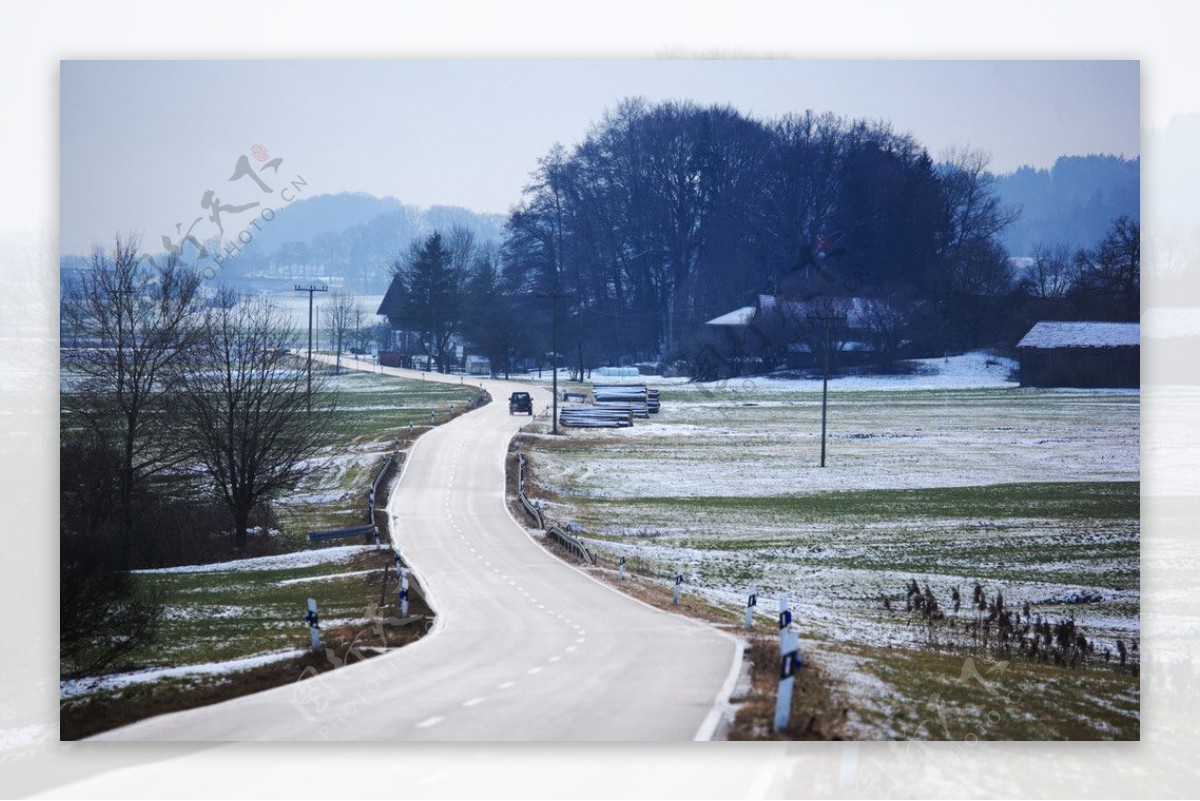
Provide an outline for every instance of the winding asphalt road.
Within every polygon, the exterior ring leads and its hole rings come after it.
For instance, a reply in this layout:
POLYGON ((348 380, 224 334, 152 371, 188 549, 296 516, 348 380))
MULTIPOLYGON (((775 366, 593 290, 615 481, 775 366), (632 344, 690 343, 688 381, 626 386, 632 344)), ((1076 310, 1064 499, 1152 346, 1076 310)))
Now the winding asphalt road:
MULTIPOLYGON (((514 390, 531 391, 538 409, 551 401, 546 390, 500 381, 482 381, 495 401, 422 435, 413 448, 389 505, 402 552, 420 579, 438 616, 430 634, 413 645, 301 682, 210 706, 149 719, 96 737, 109 740, 251 740, 628 741, 709 739, 715 734, 740 665, 739 641, 705 624, 657 610, 617 592, 545 551, 510 517, 504 498, 504 460, 508 442, 527 417, 508 415, 506 398, 514 390)), ((384 369, 389 374, 420 377, 411 371, 384 369)))

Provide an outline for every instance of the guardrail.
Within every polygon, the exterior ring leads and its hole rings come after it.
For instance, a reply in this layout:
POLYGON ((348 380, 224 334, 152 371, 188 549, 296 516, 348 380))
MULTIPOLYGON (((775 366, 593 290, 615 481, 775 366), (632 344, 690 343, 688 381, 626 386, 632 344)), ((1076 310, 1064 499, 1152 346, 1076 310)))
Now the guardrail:
POLYGON ((517 453, 518 461, 518 500, 522 507, 535 523, 538 529, 545 529, 544 521, 539 508, 529 500, 525 492, 524 480, 525 464, 525 459, 518 449, 517 453))
POLYGON ((552 526, 545 530, 547 535, 554 539, 569 550, 576 554, 583 562, 590 566, 594 566, 594 562, 590 554, 582 543, 556 526, 552 526))
POLYGON ((530 501, 525 492, 525 459, 518 446, 516 454, 518 458, 518 502, 534 522, 538 529, 545 531, 546 535, 576 555, 582 561, 591 567, 595 564, 592 556, 581 542, 557 526, 552 525, 547 527, 540 509, 536 504, 530 501))
POLYGON ((394 459, 393 455, 389 454, 386 458, 378 474, 372 483, 369 491, 366 518, 368 522, 374 522, 375 504, 378 487, 379 485, 389 473, 393 465, 394 459))
POLYGON ((395 463, 395 458, 393 454, 389 454, 385 459, 383 465, 369 488, 367 508, 365 518, 368 524, 358 526, 320 531, 312 531, 308 533, 307 538, 310 543, 345 538, 362 536, 373 540, 375 544, 379 545, 378 528, 375 522, 376 500, 379 486, 389 475, 395 463))

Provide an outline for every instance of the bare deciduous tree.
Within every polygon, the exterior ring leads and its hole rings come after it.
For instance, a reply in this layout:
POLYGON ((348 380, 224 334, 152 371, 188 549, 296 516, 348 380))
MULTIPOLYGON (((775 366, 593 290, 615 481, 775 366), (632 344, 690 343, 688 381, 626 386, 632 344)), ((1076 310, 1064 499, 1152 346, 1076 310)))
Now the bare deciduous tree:
POLYGON ((191 424, 193 451, 209 472, 220 497, 233 518, 235 548, 245 545, 251 514, 258 504, 291 487, 304 472, 304 464, 327 440, 334 401, 318 377, 311 413, 307 409, 306 377, 289 354, 288 347, 296 333, 284 314, 265 299, 242 298, 223 290, 219 303, 205 314, 200 344, 184 380, 186 391, 182 397, 191 424))
POLYGON ((118 564, 123 569, 129 568, 134 526, 134 496, 139 487, 152 475, 178 462, 183 456, 172 431, 180 421, 168 411, 183 355, 195 340, 194 316, 201 276, 172 256, 157 265, 140 256, 140 242, 135 236, 118 236, 110 250, 95 249, 88 268, 62 300, 62 316, 72 344, 62 350, 63 370, 69 385, 63 395, 64 410, 73 424, 96 432, 117 433, 119 459, 118 494, 119 533, 118 564))
POLYGON ((874 298, 864 300, 862 306, 862 315, 864 328, 875 354, 877 366, 886 372, 893 369, 902 342, 901 337, 912 313, 913 303, 906 298, 897 296, 887 299, 874 298))
POLYGON ((323 314, 330 343, 336 354, 335 373, 340 373, 340 360, 345 344, 353 337, 360 314, 357 299, 348 293, 339 291, 331 293, 330 302, 324 306, 323 314))
POLYGON ((1080 250, 1074 259, 1079 270, 1076 292, 1088 305, 1106 315, 1113 314, 1124 320, 1138 320, 1140 304, 1140 222, 1124 215, 1114 219, 1105 236, 1095 248, 1080 250))
POLYGON ((952 258, 955 252, 975 242, 993 240, 1020 217, 1020 209, 1005 205, 995 192, 996 177, 988 170, 991 157, 981 150, 952 148, 943 153, 942 181, 945 210, 949 224, 946 232, 945 253, 952 258))
POLYGON ((1032 257, 1032 263, 1020 282, 1021 289, 1033 297, 1042 298, 1064 298, 1075 284, 1079 269, 1073 262, 1070 250, 1066 245, 1050 246, 1040 243, 1034 246, 1032 257))

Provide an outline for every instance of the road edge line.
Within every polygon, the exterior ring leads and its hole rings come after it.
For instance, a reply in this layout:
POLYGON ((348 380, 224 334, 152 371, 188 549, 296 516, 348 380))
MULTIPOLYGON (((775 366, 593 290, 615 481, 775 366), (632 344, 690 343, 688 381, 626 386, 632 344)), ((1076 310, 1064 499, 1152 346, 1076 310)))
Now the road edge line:
MULTIPOLYGON (((627 593, 589 574, 551 550, 534 538, 530 530, 520 523, 513 514, 507 499, 507 482, 504 489, 504 509, 511 522, 525 535, 534 546, 581 576, 618 596, 639 604, 655 612, 672 616, 700 628, 706 629, 732 642, 734 646, 734 654, 729 671, 711 707, 691 741, 710 741, 715 734, 725 711, 730 705, 730 700, 743 664, 747 644, 745 640, 720 629, 708 622, 657 607, 641 599, 627 593)), ((506 473, 509 450, 507 445, 502 455, 502 465, 506 473)))

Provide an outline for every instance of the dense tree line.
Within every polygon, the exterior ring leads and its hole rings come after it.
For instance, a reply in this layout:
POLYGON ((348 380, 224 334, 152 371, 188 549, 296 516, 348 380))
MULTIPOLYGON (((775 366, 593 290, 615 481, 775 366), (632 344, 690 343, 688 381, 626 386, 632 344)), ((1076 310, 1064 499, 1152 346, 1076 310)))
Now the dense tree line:
MULTIPOLYGON (((576 147, 554 147, 540 161, 509 220, 501 251, 451 265, 440 235, 415 240, 406 259, 393 265, 407 306, 392 316, 393 325, 419 332, 426 349, 444 366, 446 345, 455 336, 490 346, 502 367, 525 355, 545 365, 555 316, 564 361, 577 369, 640 360, 692 360, 704 346, 705 321, 768 295, 800 300, 823 298, 841 309, 855 296, 866 334, 883 363, 894 360, 902 337, 912 355, 929 355, 987 345, 1010 344, 1027 314, 1052 312, 1062 318, 1125 319, 1136 312, 1136 277, 1113 267, 1113 252, 1136 238, 1136 219, 1119 216, 1111 234, 1121 241, 1090 250, 1038 244, 1030 267, 1016 266, 1001 242, 1021 211, 1003 201, 986 153, 954 148, 935 161, 916 140, 881 123, 806 112, 764 122, 727 107, 628 100, 606 114, 576 147), (1025 303, 1030 298, 1064 300, 1058 307, 1025 303)), ((757 327, 773 348, 798 341, 794 320, 757 327)))
POLYGON ((703 322, 766 293, 801 297, 906 294, 932 299, 955 310, 955 327, 944 336, 971 339, 974 300, 1008 292, 1012 278, 999 236, 1018 214, 998 200, 985 155, 971 151, 953 152, 937 164, 918 142, 882 123, 806 113, 762 122, 727 107, 629 100, 610 113, 570 152, 558 147, 542 159, 521 202, 510 216, 503 263, 509 285, 524 293, 563 292, 573 295, 566 305, 565 350, 585 362, 688 357, 703 322))
POLYGON ((1089 247, 1101 239, 1114 219, 1123 216, 1136 220, 1140 217, 1140 158, 1126 159, 1109 155, 1061 156, 1048 170, 1025 167, 997 178, 996 191, 1005 201, 1022 209, 1021 217, 1005 232, 1004 242, 1014 256, 1030 256, 1038 243, 1064 247, 1071 251, 1089 247))

